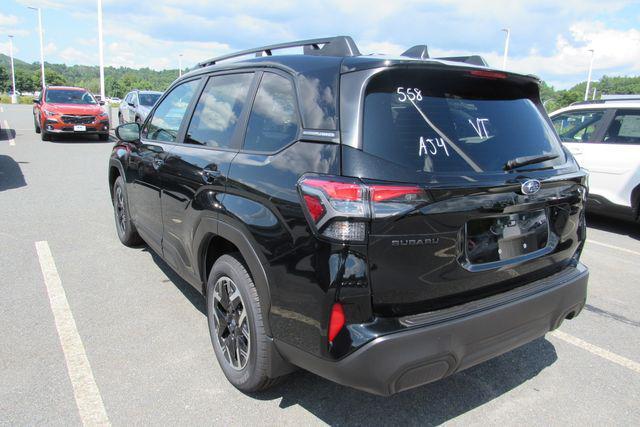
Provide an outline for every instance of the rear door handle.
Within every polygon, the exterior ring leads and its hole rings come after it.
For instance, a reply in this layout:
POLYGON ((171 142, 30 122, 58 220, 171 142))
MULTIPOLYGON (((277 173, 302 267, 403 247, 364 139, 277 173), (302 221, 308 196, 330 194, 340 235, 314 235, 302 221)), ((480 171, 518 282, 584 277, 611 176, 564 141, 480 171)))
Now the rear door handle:
POLYGON ((221 172, 217 170, 209 169, 203 169, 202 174, 203 181, 206 183, 210 183, 214 182, 217 178, 221 176, 221 172))

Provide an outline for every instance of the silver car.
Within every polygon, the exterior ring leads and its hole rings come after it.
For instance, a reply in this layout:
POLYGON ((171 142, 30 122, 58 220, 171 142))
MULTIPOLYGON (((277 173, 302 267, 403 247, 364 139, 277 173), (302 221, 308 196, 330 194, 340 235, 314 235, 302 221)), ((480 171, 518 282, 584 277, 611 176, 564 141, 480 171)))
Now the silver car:
POLYGON ((120 104, 118 115, 119 124, 130 122, 136 122, 142 124, 146 118, 151 109, 163 93, 164 92, 140 90, 135 90, 128 93, 125 98, 120 104))

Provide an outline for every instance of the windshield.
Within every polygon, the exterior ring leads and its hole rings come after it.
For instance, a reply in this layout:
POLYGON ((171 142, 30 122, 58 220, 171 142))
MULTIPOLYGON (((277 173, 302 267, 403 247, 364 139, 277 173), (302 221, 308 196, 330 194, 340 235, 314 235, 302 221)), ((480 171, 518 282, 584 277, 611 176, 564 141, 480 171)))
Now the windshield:
POLYGON ((161 94, 146 94, 140 93, 139 96, 139 101, 140 105, 152 107, 155 103, 160 98, 161 94))
POLYGON ((91 94, 85 91, 77 90, 55 89, 51 89, 46 91, 46 102, 49 103, 72 104, 97 104, 97 103, 91 94))
POLYGON ((551 127, 541 114, 531 96, 535 84, 516 84, 500 79, 490 79, 471 76, 468 71, 460 72, 390 70, 374 78, 369 85, 365 97, 363 140, 364 151, 419 172, 458 173, 476 173, 504 171, 507 161, 520 157, 530 156, 557 155, 556 159, 540 162, 523 168, 534 169, 562 164, 565 160, 560 144, 551 127))

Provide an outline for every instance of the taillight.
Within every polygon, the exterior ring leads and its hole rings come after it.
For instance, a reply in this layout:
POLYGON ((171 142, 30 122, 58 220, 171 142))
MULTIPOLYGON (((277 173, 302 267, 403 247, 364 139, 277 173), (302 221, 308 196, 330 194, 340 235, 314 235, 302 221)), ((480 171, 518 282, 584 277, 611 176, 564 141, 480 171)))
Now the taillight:
POLYGON ((328 340, 331 344, 345 324, 345 316, 343 308, 340 303, 335 303, 332 308, 330 316, 328 335, 328 340))
POLYGON ((349 241, 356 242, 362 242, 366 241, 367 224, 371 218, 381 218, 400 214, 428 201, 427 192, 421 187, 414 185, 396 185, 374 184, 368 185, 357 179, 328 176, 309 176, 300 180, 299 187, 309 220, 314 230, 324 237, 343 242, 349 241))

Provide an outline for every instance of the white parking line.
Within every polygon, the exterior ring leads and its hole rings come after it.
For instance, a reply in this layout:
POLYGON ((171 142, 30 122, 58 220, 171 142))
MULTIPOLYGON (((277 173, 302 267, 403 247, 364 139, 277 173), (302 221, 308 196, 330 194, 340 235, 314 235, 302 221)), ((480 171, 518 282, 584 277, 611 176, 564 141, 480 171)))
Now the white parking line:
MULTIPOLYGON (((9 129, 9 125, 7 119, 3 120, 3 128, 2 128, 7 134, 8 136, 9 129)), ((15 140, 16 139, 12 138, 7 141, 9 141, 9 145, 14 146, 15 146, 15 140)))
POLYGON ((640 255, 640 252, 608 244, 588 239, 585 242, 597 245, 611 249, 615 249, 624 252, 636 255, 640 255))
POLYGON ((80 336, 77 330, 75 321, 67 300, 66 295, 47 241, 40 241, 35 243, 56 327, 66 362, 68 372, 73 388, 75 399, 83 425, 111 425, 107 414, 80 336))
POLYGON ((554 330, 550 335, 587 351, 593 354, 601 357, 609 361, 629 369, 637 373, 640 373, 640 364, 634 361, 587 342, 572 335, 566 333, 559 330, 554 330))

